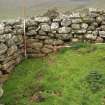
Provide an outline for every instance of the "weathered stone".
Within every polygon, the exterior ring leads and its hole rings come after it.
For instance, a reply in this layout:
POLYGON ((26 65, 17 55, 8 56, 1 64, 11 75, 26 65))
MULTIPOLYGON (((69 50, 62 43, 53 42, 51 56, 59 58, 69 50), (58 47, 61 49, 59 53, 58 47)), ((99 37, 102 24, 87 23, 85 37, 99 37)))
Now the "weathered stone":
POLYGON ((35 42, 31 44, 31 47, 34 48, 41 48, 43 45, 43 43, 39 42, 35 42))
POLYGON ((42 23, 46 23, 50 21, 49 17, 35 17, 35 19, 33 19, 37 22, 42 23))
POLYGON ((12 27, 10 26, 6 26, 4 29, 4 33, 7 34, 12 32, 12 27))
POLYGON ((71 19, 67 18, 65 18, 61 21, 61 25, 65 27, 70 26, 72 22, 71 23, 71 19))
POLYGON ((97 36, 95 36, 92 34, 86 34, 85 37, 86 39, 91 40, 96 40, 97 36))
POLYGON ((103 38, 99 37, 98 36, 95 42, 96 43, 103 43, 104 39, 103 41, 103 38))
POLYGON ((74 43, 79 42, 79 39, 77 38, 72 38, 72 42, 74 43))
POLYGON ((50 38, 47 36, 45 36, 43 35, 44 36, 40 35, 42 36, 38 35, 34 38, 38 39, 43 40, 50 38))
POLYGON ((51 30, 51 28, 48 24, 44 23, 45 24, 41 24, 41 30, 45 31, 46 32, 52 31, 51 30))
POLYGON ((93 22, 91 25, 97 28, 98 27, 98 23, 97 22, 93 22))
POLYGON ((83 22, 86 23, 90 24, 91 23, 95 22, 95 19, 91 17, 87 16, 85 17, 83 17, 83 22))
POLYGON ((65 42, 59 39, 56 40, 55 39, 53 45, 63 45, 64 43, 65 42))
POLYGON ((6 44, 9 46, 7 47, 12 47, 10 46, 15 45, 15 43, 13 39, 10 39, 6 41, 6 44))
POLYGON ((12 46, 8 49, 7 54, 9 56, 13 55, 17 50, 17 46, 15 45, 13 46, 12 46))
POLYGON ((51 30, 57 30, 59 27, 59 23, 55 22, 54 21, 51 25, 51 30))
POLYGON ((70 40, 72 36, 71 34, 56 34, 56 36, 58 39, 65 40, 70 40))
POLYGON ((80 18, 80 13, 78 12, 74 13, 76 12, 74 12, 68 16, 72 19, 76 19, 80 18))
POLYGON ((48 39, 43 42, 46 44, 53 44, 54 42, 54 40, 52 39, 48 39))
POLYGON ((62 34, 66 34, 71 32, 71 28, 69 27, 61 27, 60 29, 59 27, 58 33, 62 34))
POLYGON ((47 33, 42 30, 39 30, 38 33, 40 35, 47 35, 47 33))
POLYGON ((6 24, 0 23, 0 34, 3 34, 4 33, 5 25, 6 24))
POLYGON ((79 30, 81 28, 80 25, 81 24, 72 24, 71 28, 72 26, 72 29, 76 30, 79 30))
POLYGON ((30 19, 26 19, 26 27, 35 26, 37 26, 37 22, 34 20, 30 19))
POLYGON ((94 31, 91 33, 95 36, 98 36, 99 32, 98 34, 98 31, 94 31))
POLYGON ((103 16, 100 16, 96 18, 96 22, 99 23, 101 23, 103 20, 103 16))
POLYGON ((91 25, 92 26, 89 26, 87 30, 90 31, 94 31, 96 29, 95 26, 91 25))
POLYGON ((53 51, 51 49, 47 48, 42 48, 41 51, 46 54, 51 53, 53 51))
POLYGON ((83 22, 82 19, 72 19, 72 24, 78 24, 83 22))
POLYGON ((31 30, 27 32, 26 35, 29 36, 36 35, 38 33, 34 30, 31 30))
POLYGON ((88 24, 84 23, 82 23, 81 28, 86 29, 88 28, 88 24))
POLYGON ((2 69, 8 71, 6 72, 10 72, 8 68, 13 67, 11 66, 15 66, 16 61, 14 60, 12 60, 2 65, 2 69))
POLYGON ((99 36, 103 38, 105 38, 105 31, 99 31, 99 36))
POLYGON ((6 54, 7 49, 8 49, 6 45, 2 43, 0 43, 0 55, 4 54, 5 52, 6 54))
POLYGON ((80 29, 82 30, 75 30, 74 33, 77 34, 85 34, 86 32, 86 30, 84 29, 80 29))
POLYGON ((105 25, 102 25, 101 28, 102 31, 105 31, 105 25))

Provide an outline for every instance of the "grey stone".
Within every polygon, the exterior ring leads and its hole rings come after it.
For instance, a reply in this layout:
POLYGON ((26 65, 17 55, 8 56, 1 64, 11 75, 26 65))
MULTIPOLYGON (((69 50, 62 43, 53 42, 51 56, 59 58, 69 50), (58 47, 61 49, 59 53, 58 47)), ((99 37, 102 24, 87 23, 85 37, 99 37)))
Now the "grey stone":
POLYGON ((99 37, 98 36, 95 42, 96 43, 103 43, 104 39, 103 41, 103 38, 99 37))
POLYGON ((31 30, 27 32, 26 35, 29 36, 36 35, 38 33, 34 30, 31 30))
POLYGON ((97 36, 95 36, 92 34, 86 34, 85 37, 86 39, 91 40, 96 40, 97 36))
POLYGON ((99 23, 101 23, 103 20, 103 16, 100 16, 96 18, 96 22, 99 23))
POLYGON ((82 30, 75 30, 74 33, 77 34, 85 34, 86 32, 86 30, 84 29, 80 29, 82 30))
POLYGON ((88 28, 88 24, 84 23, 82 23, 81 26, 81 28, 86 29, 88 28))
POLYGON ((58 34, 55 36, 59 39, 64 40, 70 40, 72 36, 71 34, 58 34))
POLYGON ((6 54, 7 49, 8 49, 6 45, 2 43, 0 43, 0 55, 4 54, 5 52, 6 54))
POLYGON ((12 27, 10 26, 6 26, 4 29, 4 33, 7 34, 12 32, 12 27))
POLYGON ((53 52, 52 51, 52 49, 46 48, 47 47, 43 48, 42 47, 41 51, 46 54, 53 52))
POLYGON ((38 25, 36 21, 31 19, 26 19, 26 27, 35 26, 37 26, 38 25))
POLYGON ((50 21, 49 17, 35 17, 35 19, 33 19, 37 22, 42 23, 46 23, 50 21))
POLYGON ((14 54, 17 50, 17 46, 15 44, 13 47, 12 45, 9 49, 8 47, 7 55, 10 56, 14 54))
POLYGON ((61 27, 60 29, 59 27, 58 33, 62 34, 66 33, 64 34, 69 33, 71 32, 71 28, 69 27, 61 27))
POLYGON ((71 19, 67 18, 65 18, 61 21, 61 25, 65 27, 70 26, 72 22, 71 23, 71 19))
POLYGON ((72 24, 78 24, 83 22, 82 19, 72 19, 72 24))
POLYGON ((38 33, 40 35, 47 35, 47 33, 42 30, 39 30, 38 33))
POLYGON ((102 25, 101 28, 102 31, 105 31, 105 25, 102 25))
POLYGON ((72 38, 72 42, 74 43, 79 42, 79 39, 77 38, 72 38))
POLYGON ((64 43, 65 42, 59 39, 56 40, 55 39, 53 45, 63 45, 64 43))
POLYGON ((3 34, 4 33, 5 25, 6 24, 0 23, 0 34, 3 34))
POLYGON ((54 40, 52 39, 48 39, 43 42, 46 44, 53 44, 54 40))
POLYGON ((12 38, 8 40, 7 39, 6 44, 9 46, 7 47, 12 47, 10 46, 15 45, 15 43, 13 39, 12 38))
POLYGON ((44 23, 45 24, 41 24, 41 30, 45 31, 46 32, 52 31, 51 30, 51 28, 48 24, 44 23))
POLYGON ((105 31, 99 31, 99 36, 105 38, 105 31))
POLYGON ((35 42, 31 44, 31 47, 34 48, 39 48, 43 47, 43 43, 39 42, 35 42))
POLYGON ((90 24, 91 23, 95 22, 95 19, 91 17, 87 16, 85 17, 83 17, 83 22, 90 24))
POLYGON ((98 31, 94 31, 91 33, 95 36, 98 36, 99 32, 98 34, 98 31))
POLYGON ((51 30, 57 30, 59 27, 59 23, 55 22, 54 21, 51 25, 51 30))
POLYGON ((81 28, 80 25, 81 24, 72 24, 71 28, 72 26, 72 29, 76 30, 79 30, 81 28))

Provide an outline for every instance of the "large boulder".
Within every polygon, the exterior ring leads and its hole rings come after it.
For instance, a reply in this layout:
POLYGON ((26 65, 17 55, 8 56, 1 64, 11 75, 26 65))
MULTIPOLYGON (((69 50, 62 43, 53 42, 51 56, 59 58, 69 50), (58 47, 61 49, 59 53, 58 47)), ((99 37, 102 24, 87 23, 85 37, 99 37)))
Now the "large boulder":
POLYGON ((4 52, 5 54, 8 48, 5 44, 1 43, 0 44, 0 55, 4 54, 4 52))

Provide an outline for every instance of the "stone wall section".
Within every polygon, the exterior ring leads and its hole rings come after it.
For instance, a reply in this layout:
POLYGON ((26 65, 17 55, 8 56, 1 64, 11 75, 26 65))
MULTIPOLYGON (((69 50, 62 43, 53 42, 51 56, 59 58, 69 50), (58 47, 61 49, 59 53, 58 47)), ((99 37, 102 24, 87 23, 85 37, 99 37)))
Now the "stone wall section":
MULTIPOLYGON (((50 18, 46 16, 34 17, 28 17, 26 20, 26 36, 27 56, 30 57, 42 57, 47 55, 55 50, 55 47, 59 47, 69 45, 72 43, 79 42, 84 41, 82 42, 100 43, 104 43, 105 41, 105 11, 103 10, 89 8, 89 9, 84 10, 77 12, 72 13, 67 15, 63 14, 60 13, 56 18, 50 18)), ((23 25, 23 19, 16 19, 18 20, 14 20, 2 21, 0 24, 0 79, 5 75, 9 73, 15 66, 16 65, 24 58, 24 41, 23 34, 24 30, 23 25)))

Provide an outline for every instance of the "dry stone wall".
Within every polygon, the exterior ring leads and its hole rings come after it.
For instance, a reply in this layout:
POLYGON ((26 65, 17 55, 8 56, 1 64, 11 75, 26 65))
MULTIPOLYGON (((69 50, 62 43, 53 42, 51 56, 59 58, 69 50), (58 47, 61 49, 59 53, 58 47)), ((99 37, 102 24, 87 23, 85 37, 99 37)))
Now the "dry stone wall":
MULTIPOLYGON (((105 12, 104 10, 94 9, 90 9, 92 8, 81 11, 72 13, 67 15, 63 14, 59 14, 56 18, 50 18, 46 16, 38 17, 30 17, 26 19, 26 48, 27 56, 30 57, 42 57, 54 51, 55 49, 55 47, 59 47, 67 45, 70 45, 71 43, 80 42, 78 41, 97 43, 104 43, 105 41, 105 12)), ((23 53, 24 55, 24 42, 23 33, 24 31, 23 24, 24 26, 23 19, 18 19, 16 20, 2 21, 0 24, 0 80, 6 74, 7 74, 24 58, 23 53)))

